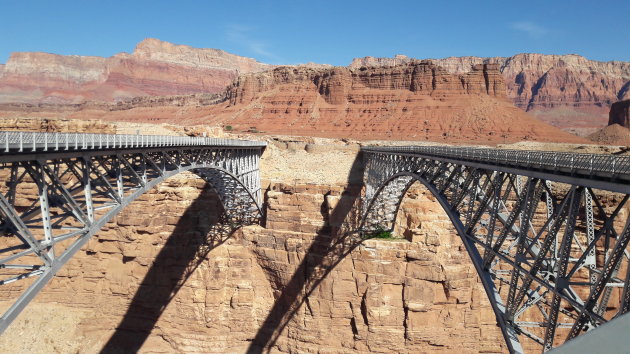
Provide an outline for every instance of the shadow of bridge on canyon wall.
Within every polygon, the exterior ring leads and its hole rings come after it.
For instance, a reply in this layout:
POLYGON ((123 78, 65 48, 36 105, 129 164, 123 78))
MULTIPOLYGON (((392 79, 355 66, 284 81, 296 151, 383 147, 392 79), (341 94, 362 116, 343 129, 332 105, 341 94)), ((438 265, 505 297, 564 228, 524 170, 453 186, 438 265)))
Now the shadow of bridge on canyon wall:
POLYGON ((102 349, 100 353, 135 353, 142 347, 162 314, 168 305, 188 279, 213 249, 224 243, 234 232, 239 226, 230 226, 226 223, 222 222, 225 215, 225 211, 217 195, 212 187, 206 183, 201 193, 186 210, 179 220, 143 279, 124 316, 113 334, 102 349))
MULTIPOLYGON (((353 232, 358 227, 359 213, 357 206, 360 198, 364 168, 361 152, 359 152, 352 165, 347 181, 347 186, 342 193, 339 201, 332 211, 328 215, 327 226, 320 230, 317 234, 291 278, 284 286, 265 320, 257 332, 248 349, 247 353, 260 353, 271 350, 287 325, 318 286, 339 263, 364 241, 353 232)), ((325 204, 322 209, 327 209, 325 204)))

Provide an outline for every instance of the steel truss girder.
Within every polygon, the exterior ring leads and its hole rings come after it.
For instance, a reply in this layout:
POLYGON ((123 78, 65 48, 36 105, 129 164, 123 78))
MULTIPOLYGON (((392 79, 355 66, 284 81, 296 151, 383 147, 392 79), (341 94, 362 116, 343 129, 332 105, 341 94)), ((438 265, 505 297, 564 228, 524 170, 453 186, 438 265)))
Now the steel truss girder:
MULTIPOLYGON (((422 155, 364 150, 365 172, 364 177, 365 193, 362 199, 359 231, 366 237, 378 230, 393 231, 400 206, 408 189, 418 180, 433 193, 450 218, 463 241, 483 284, 511 352, 523 352, 521 342, 526 338, 540 345, 542 350, 547 350, 630 309, 628 246, 630 239, 627 215, 621 212, 627 204, 628 194, 618 193, 618 186, 606 190, 603 182, 581 185, 584 179, 569 180, 575 184, 559 183, 552 178, 554 174, 528 173, 520 176, 515 169, 491 168, 486 164, 459 163, 453 159, 435 159, 422 155), (610 304, 611 292, 623 290, 618 304, 610 304)), ((567 182, 566 174, 558 179, 567 182)))
POLYGON ((0 334, 4 331, 16 317, 53 277, 58 270, 95 234, 110 220, 135 199, 166 179, 183 172, 190 171, 207 181, 220 198, 226 213, 224 220, 232 225, 246 225, 260 223, 263 217, 259 165, 263 146, 193 146, 189 147, 165 147, 161 149, 140 149, 89 151, 28 155, 22 156, 38 158, 21 160, 12 155, 0 162, 0 175, 6 178, 6 186, 0 189, 0 287, 27 279, 31 281, 0 319, 0 334))

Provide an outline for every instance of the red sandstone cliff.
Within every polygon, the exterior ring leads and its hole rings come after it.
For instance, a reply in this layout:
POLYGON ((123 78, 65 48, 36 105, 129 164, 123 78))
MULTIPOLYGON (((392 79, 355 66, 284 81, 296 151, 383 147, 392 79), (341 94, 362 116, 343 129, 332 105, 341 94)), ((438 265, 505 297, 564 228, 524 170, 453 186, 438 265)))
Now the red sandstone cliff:
POLYGON ((146 39, 138 44, 133 53, 120 53, 109 58, 77 56, 67 56, 44 53, 13 53, 7 63, 0 68, 0 103, 16 102, 25 103, 76 103, 88 100, 115 101, 141 96, 175 95, 201 93, 217 93, 225 89, 239 74, 267 70, 270 66, 248 58, 238 56, 216 49, 198 49, 183 45, 177 45, 155 39, 146 39))
MULTIPOLYGON (((630 63, 617 61, 603 62, 589 60, 578 55, 517 54, 511 57, 451 57, 432 61, 443 67, 450 73, 461 73, 470 71, 472 65, 483 63, 497 64, 506 83, 508 97, 519 107, 556 126, 578 132, 588 132, 606 125, 609 106, 618 99, 630 98, 630 63)), ((403 56, 393 58, 376 58, 368 57, 356 59, 351 63, 350 67, 394 65, 408 62, 413 59, 403 56)))
POLYGON ((190 123, 215 123, 232 126, 235 130, 256 130, 265 132, 330 137, 348 137, 360 139, 427 140, 436 141, 490 143, 525 140, 580 142, 584 140, 544 124, 515 107, 505 97, 505 85, 496 65, 490 64, 475 65, 469 73, 455 75, 430 62, 413 61, 407 64, 389 67, 313 69, 298 67, 282 67, 262 73, 242 75, 228 90, 226 102, 209 107, 206 114, 184 121, 190 123))

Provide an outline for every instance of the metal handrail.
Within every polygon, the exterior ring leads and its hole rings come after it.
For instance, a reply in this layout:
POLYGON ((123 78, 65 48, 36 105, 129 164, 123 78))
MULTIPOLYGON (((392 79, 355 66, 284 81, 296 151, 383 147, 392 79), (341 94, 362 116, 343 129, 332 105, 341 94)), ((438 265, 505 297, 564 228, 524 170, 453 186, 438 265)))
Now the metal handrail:
POLYGON ((442 158, 450 158, 465 161, 481 162, 496 165, 516 166, 531 169, 541 169, 559 171, 571 173, 581 173, 589 175, 596 174, 603 174, 630 179, 630 156, 619 156, 603 154, 593 154, 562 152, 500 149, 461 147, 433 146, 402 146, 398 147, 364 147, 361 151, 387 153, 418 154, 442 158))
POLYGON ((131 148, 171 147, 176 146, 218 146, 241 147, 266 147, 266 142, 256 141, 202 137, 121 134, 67 133, 32 132, 12 131, 0 131, 0 154, 12 152, 43 151, 86 150, 131 148))

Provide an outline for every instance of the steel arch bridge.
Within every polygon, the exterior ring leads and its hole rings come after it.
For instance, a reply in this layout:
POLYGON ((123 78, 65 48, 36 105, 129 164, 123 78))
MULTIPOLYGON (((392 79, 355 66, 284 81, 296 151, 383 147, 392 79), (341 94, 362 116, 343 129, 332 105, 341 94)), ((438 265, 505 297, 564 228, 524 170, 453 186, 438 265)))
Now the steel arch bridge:
POLYGON ((364 181, 365 194, 361 202, 360 232, 366 237, 375 232, 393 231, 398 212, 407 190, 416 182, 422 183, 437 199, 450 218, 463 242, 487 294, 510 352, 523 352, 523 344, 530 348, 538 343, 545 352, 630 310, 629 267, 630 220, 628 216, 630 188, 630 157, 606 155, 423 146, 419 147, 363 147, 365 167, 364 181))
POLYGON ((216 192, 224 207, 225 213, 223 221, 232 225, 258 224, 262 218, 259 161, 266 144, 261 142, 195 137, 48 133, 0 132, 0 179, 4 182, 0 187, 0 287, 15 282, 23 282, 25 289, 0 319, 0 334, 4 331, 13 320, 66 262, 102 227, 132 201, 164 180, 181 172, 190 171, 206 181, 216 192))

